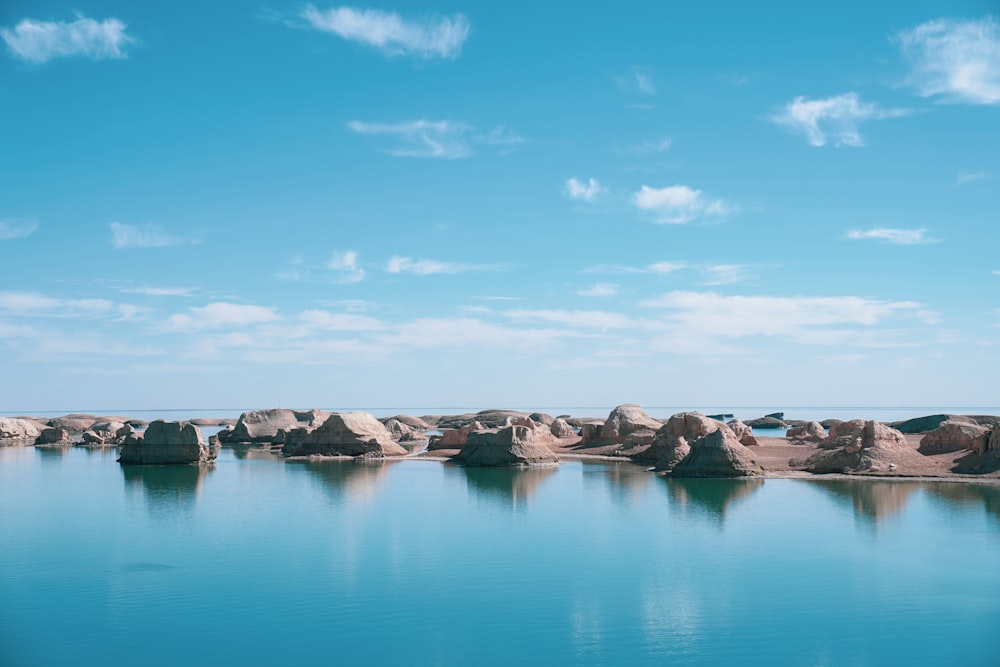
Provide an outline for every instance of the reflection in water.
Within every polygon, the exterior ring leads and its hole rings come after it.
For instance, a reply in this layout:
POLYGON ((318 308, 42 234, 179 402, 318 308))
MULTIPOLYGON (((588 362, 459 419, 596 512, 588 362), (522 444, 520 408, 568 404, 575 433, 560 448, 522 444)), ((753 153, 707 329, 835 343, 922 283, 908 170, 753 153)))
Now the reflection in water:
POLYGON ((515 507, 526 504, 542 482, 557 471, 557 466, 531 467, 457 467, 449 466, 450 470, 456 468, 464 473, 469 491, 475 496, 499 502, 505 506, 515 507))
POLYGON ((276 460, 281 458, 280 451, 271 449, 269 445, 245 444, 235 444, 233 445, 226 445, 226 448, 231 449, 235 458, 241 460, 256 460, 260 459, 267 460, 276 460))
POLYGON ((958 483, 950 483, 938 482, 925 485, 924 487, 932 496, 953 505, 971 506, 982 505, 985 511, 1000 521, 1000 487, 990 484, 958 483))
POLYGON ((213 466, 178 465, 148 466, 136 465, 120 465, 125 482, 127 492, 134 494, 143 493, 148 511, 155 516, 170 516, 180 512, 191 512, 200 493, 204 478, 214 470, 213 466))
POLYGON ((34 448, 40 457, 41 461, 47 464, 61 464, 64 459, 72 448, 67 445, 62 446, 35 446, 34 448))
POLYGON ((643 491, 655 476, 648 471, 648 466, 640 466, 630 462, 593 460, 581 459, 584 483, 597 482, 606 488, 609 494, 616 502, 626 504, 641 496, 643 491))
POLYGON ((856 517, 875 524, 903 510, 909 495, 922 486, 919 482, 870 480, 813 480, 812 483, 839 499, 851 499, 856 517))
POLYGON ((321 482, 321 486, 337 504, 344 501, 359 502, 371 499, 384 481, 387 471, 397 461, 385 460, 325 459, 321 460, 300 460, 286 461, 285 465, 300 466, 321 482))
POLYGON ((662 477, 657 476, 658 480, 667 485, 667 491, 672 503, 684 510, 691 508, 704 512, 718 519, 721 524, 724 520, 726 512, 737 502, 751 495, 764 484, 764 479, 758 478, 728 479, 705 479, 662 477))

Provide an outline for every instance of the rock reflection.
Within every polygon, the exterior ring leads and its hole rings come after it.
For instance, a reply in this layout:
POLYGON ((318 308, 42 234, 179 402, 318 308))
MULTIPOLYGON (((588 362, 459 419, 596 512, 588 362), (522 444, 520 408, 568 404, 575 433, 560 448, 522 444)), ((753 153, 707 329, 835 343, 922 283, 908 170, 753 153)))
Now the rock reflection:
POLYGON ((839 499, 851 500, 856 517, 869 522, 874 525, 892 516, 902 512, 910 495, 922 486, 919 482, 901 481, 849 480, 812 480, 813 484, 839 499))
POLYGON ((996 519, 1000 521, 1000 487, 989 484, 957 483, 941 483, 926 484, 926 489, 932 497, 944 501, 950 505, 957 505, 967 507, 982 506, 985 511, 996 519))
POLYGON ((202 488, 204 480, 215 468, 210 466, 182 465, 146 466, 135 465, 120 465, 124 479, 127 493, 144 495, 148 512, 155 516, 167 517, 179 513, 188 513, 192 512, 202 488))
POLYGON ((239 460, 277 460, 282 458, 279 450, 274 450, 268 445, 244 444, 225 445, 226 449, 231 449, 235 458, 239 460))
POLYGON ((465 475, 469 491, 475 496, 497 502, 505 506, 516 507, 526 505, 543 481, 558 471, 554 466, 520 468, 516 467, 455 467, 465 475))
POLYGON ((320 482, 323 489, 335 503, 340 504, 344 502, 363 502, 371 499, 384 481, 388 470, 397 461, 383 460, 326 459, 322 460, 298 460, 286 461, 284 465, 300 467, 320 482))
POLYGON ((66 444, 59 446, 35 446, 34 449, 40 457, 40 460, 45 464, 61 464, 72 448, 66 444))
POLYGON ((666 485, 671 503, 684 510, 691 509, 705 513, 718 519, 720 525, 724 520, 727 512, 736 504, 749 496, 762 487, 765 480, 760 478, 736 479, 711 479, 677 478, 656 476, 657 480, 666 485))
POLYGON ((588 484, 593 483, 600 484, 617 503, 627 504, 640 497, 643 491, 655 476, 648 471, 648 466, 642 466, 627 462, 617 461, 589 460, 581 460, 584 483, 588 484))

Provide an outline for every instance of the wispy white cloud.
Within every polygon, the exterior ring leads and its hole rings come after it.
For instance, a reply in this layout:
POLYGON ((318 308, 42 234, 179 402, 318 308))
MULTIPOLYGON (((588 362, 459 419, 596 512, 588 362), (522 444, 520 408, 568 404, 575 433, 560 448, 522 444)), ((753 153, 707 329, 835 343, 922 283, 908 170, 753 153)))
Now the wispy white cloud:
POLYGON ((904 313, 912 314, 921 309, 921 304, 910 301, 883 301, 857 296, 831 297, 728 296, 712 292, 674 291, 659 297, 642 302, 642 306, 667 310, 667 320, 681 327, 707 335, 732 338, 751 336, 800 336, 810 328, 852 325, 871 327, 890 317, 904 313))
POLYGON ((113 222, 108 224, 112 234, 112 246, 117 249, 140 247, 144 248, 155 247, 164 247, 197 244, 201 242, 199 238, 179 236, 168 233, 161 226, 149 223, 134 225, 113 222))
POLYGON ((10 316, 35 317, 61 317, 78 318, 111 317, 118 319, 128 319, 135 315, 139 309, 131 304, 118 303, 104 299, 85 298, 81 299, 58 298, 34 292, 2 291, 0 295, 0 313, 10 316))
POLYGON ((614 264, 604 264, 592 266, 582 269, 582 273, 605 274, 668 274, 687 267, 688 263, 669 261, 661 261, 644 266, 633 266, 614 264))
POLYGON ((991 105, 1000 104, 1000 27, 994 19, 988 17, 981 20, 967 20, 940 19, 927 22, 897 34, 894 39, 913 67, 909 81, 923 97, 937 97, 941 102, 991 105))
POLYGON ((522 309, 503 312, 504 316, 516 320, 535 320, 548 322, 586 329, 598 329, 602 330, 615 329, 621 329, 633 326, 633 320, 623 314, 611 312, 594 310, 581 311, 559 310, 535 310, 522 309))
POLYGON ((618 287, 616 284, 608 283, 597 283, 590 287, 576 291, 579 296, 595 297, 612 296, 618 294, 618 287))
POLYGON ((846 237, 850 240, 879 240, 898 245, 913 245, 935 243, 939 241, 926 236, 927 229, 878 228, 866 230, 849 230, 846 237))
POLYGON ((301 15, 312 28, 337 35, 344 39, 361 43, 375 48, 389 56, 412 56, 424 59, 453 58, 458 56, 469 33, 469 21, 464 15, 458 14, 448 17, 425 17, 415 20, 408 20, 395 13, 371 9, 358 9, 345 6, 322 10, 308 4, 301 15))
POLYGON ((335 251, 326 266, 326 268, 338 274, 338 282, 350 284, 360 282, 365 278, 366 274, 365 270, 361 268, 358 262, 358 253, 355 251, 335 251))
POLYGON ((0 222, 0 241, 25 238, 35 232, 38 227, 38 223, 32 220, 16 219, 2 219, 0 222))
POLYGON ((449 121, 431 121, 422 119, 397 123, 376 123, 353 120, 347 123, 349 129, 359 134, 384 137, 392 141, 394 145, 382 150, 387 154, 399 157, 454 159, 465 158, 474 154, 470 144, 490 147, 503 155, 528 141, 506 126, 500 126, 484 134, 475 132, 475 128, 467 124, 449 121))
POLYGON ((635 144, 628 145, 621 147, 616 146, 614 150, 619 153, 634 154, 640 155, 645 154, 652 154, 665 152, 671 148, 673 139, 669 137, 661 137, 663 138, 653 140, 647 139, 635 144))
POLYGON ((84 56, 95 60, 108 59, 118 59, 127 57, 124 47, 134 40, 125 34, 126 24, 114 17, 99 21, 79 15, 76 20, 69 22, 50 22, 24 19, 12 28, 0 28, 0 37, 5 41, 10 52, 16 57, 29 62, 41 64, 58 57, 84 56))
POLYGON ((373 317, 351 313, 335 313, 319 310, 307 310, 300 314, 299 319, 306 327, 330 331, 375 331, 384 329, 387 324, 373 317))
POLYGON ((865 145, 857 127, 863 121, 904 116, 911 112, 904 109, 883 109, 874 103, 863 103, 855 92, 851 92, 823 99, 809 100, 803 97, 797 97, 771 116, 773 122, 797 133, 805 134, 809 143, 814 146, 821 147, 832 141, 835 146, 846 146, 859 147, 865 145))
POLYGON ((198 331, 204 329, 215 329, 225 327, 240 327, 277 321, 280 317, 277 312, 276 308, 223 302, 214 302, 201 307, 192 307, 185 313, 178 313, 170 316, 167 322, 167 329, 175 331, 198 331))
POLYGON ((485 145, 510 148, 527 143, 526 139, 509 128, 501 125, 484 134, 476 134, 473 138, 477 142, 485 145))
POLYGON ((960 171, 956 180, 956 185, 963 185, 985 179, 989 177, 989 174, 985 172, 976 172, 960 171))
POLYGON ((604 190, 596 179, 590 177, 587 183, 582 182, 576 178, 572 177, 566 181, 565 188, 566 193, 571 199, 591 202, 604 190))
POLYGON ((471 346, 493 349, 511 349, 521 351, 545 349, 574 334, 570 331, 552 328, 512 328, 473 318, 419 318, 394 327, 394 331, 374 336, 377 341, 386 345, 405 348, 459 348, 471 346))
POLYGON ((420 120, 391 124, 350 121, 348 127, 359 134, 385 136, 398 142, 398 146, 384 151, 392 156, 452 159, 463 158, 471 155, 471 151, 463 136, 472 128, 466 125, 449 121, 430 121, 420 120))
POLYGON ((148 296, 176 296, 185 297, 192 296, 196 290, 194 288, 174 287, 160 287, 142 286, 138 287, 122 288, 121 291, 125 293, 138 294, 148 296))
POLYGON ((420 259, 415 260, 409 257, 401 256, 394 256, 387 262, 386 271, 393 274, 411 273, 422 276, 440 274, 456 274, 470 271, 485 270, 488 266, 442 262, 434 260, 420 259))
POLYGON ((616 77, 616 81, 619 87, 626 91, 638 93, 644 95, 655 95, 658 91, 654 80, 655 74, 651 69, 644 67, 635 67, 629 74, 616 77))
POLYGON ((660 223, 681 224, 699 220, 705 220, 713 218, 720 219, 725 217, 736 208, 720 199, 710 199, 704 196, 701 190, 697 190, 684 185, 678 185, 661 188, 653 188, 643 185, 633 198, 634 204, 640 209, 655 214, 655 220, 660 223))
POLYGON ((744 264, 712 264, 701 267, 703 278, 702 284, 712 286, 736 284, 752 277, 749 266, 744 264))

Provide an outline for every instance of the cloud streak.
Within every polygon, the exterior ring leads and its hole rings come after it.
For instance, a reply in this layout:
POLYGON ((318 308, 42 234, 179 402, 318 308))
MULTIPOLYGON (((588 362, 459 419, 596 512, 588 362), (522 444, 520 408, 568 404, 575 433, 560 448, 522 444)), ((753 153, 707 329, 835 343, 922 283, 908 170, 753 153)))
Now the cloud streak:
POLYGON ((908 80, 922 97, 936 97, 940 102, 985 105, 1000 105, 1000 27, 992 17, 977 21, 963 21, 944 19, 930 21, 896 34, 894 40, 913 68, 908 80))
POLYGON ((653 213, 657 223, 680 224, 701 220, 722 219, 733 211, 734 207, 720 199, 710 199, 704 196, 703 192, 684 185, 676 185, 663 188, 654 188, 644 185, 633 197, 634 205, 641 210, 653 213))
POLYGON ((43 64, 55 58, 81 56, 96 60, 126 58, 125 46, 133 41, 125 32, 126 24, 116 18, 110 18, 100 21, 80 16, 73 22, 50 22, 24 19, 12 28, 0 28, 0 36, 14 56, 22 60, 37 64, 43 64))
POLYGON ((571 199, 580 201, 591 202, 604 190, 596 179, 591 178, 585 183, 574 177, 567 180, 565 186, 565 192, 571 199))
POLYGON ((165 247, 184 245, 192 245, 200 243, 199 239, 176 236, 168 233, 161 226, 150 223, 135 225, 113 222, 108 224, 112 234, 112 245, 115 249, 165 247))
POLYGON ((427 17, 417 20, 408 20, 395 13, 371 9, 357 9, 345 6, 324 10, 308 5, 301 15, 313 29, 337 35, 346 40, 360 43, 378 50, 387 56, 410 56, 423 59, 448 59, 457 57, 469 33, 469 20, 461 13, 450 17, 427 17))
POLYGON ((442 274, 457 274, 471 271, 484 270, 489 267, 468 264, 441 262, 436 260, 420 259, 415 260, 409 257, 393 255, 387 263, 386 272, 393 274, 399 274, 408 273, 423 276, 442 274))
POLYGON ((38 227, 38 223, 32 220, 10 219, 4 219, 0 221, 0 241, 20 239, 28 236, 35 232, 38 227))
POLYGON ((452 160, 469 157, 474 153, 470 144, 491 147, 501 153, 507 153, 528 141, 505 126, 500 126, 487 133, 476 133, 474 126, 452 121, 434 121, 420 119, 396 123, 382 123, 353 120, 346 123, 349 129, 357 134, 386 138, 396 145, 382 149, 386 154, 398 157, 431 158, 452 160))
POLYGON ((325 267, 338 275, 337 283, 351 284, 360 282, 365 278, 366 274, 365 270, 360 267, 358 260, 358 253, 355 251, 347 251, 345 252, 335 251, 325 267))
POLYGON ((937 240, 926 237, 927 230, 921 229, 879 228, 874 228, 867 230, 850 230, 847 234, 848 240, 879 240, 898 245, 914 245, 936 243, 937 240))
POLYGON ((826 98, 811 100, 801 97, 797 97, 771 116, 771 121, 795 133, 804 134, 811 146, 822 147, 832 142, 835 146, 861 147, 865 144, 858 128, 859 124, 865 121, 898 117, 911 113, 904 109, 883 109, 876 104, 862 102, 856 93, 852 92, 826 98))

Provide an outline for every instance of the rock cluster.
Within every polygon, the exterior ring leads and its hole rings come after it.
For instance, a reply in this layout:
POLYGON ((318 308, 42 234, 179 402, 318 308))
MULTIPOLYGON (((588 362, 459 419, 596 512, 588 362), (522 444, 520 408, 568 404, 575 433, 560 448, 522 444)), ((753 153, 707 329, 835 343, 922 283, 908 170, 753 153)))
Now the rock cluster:
POLYGON ((982 453, 987 450, 991 429, 985 426, 981 426, 973 422, 947 420, 943 422, 936 428, 928 432, 921 438, 918 450, 921 454, 931 455, 966 450, 982 453))
POLYGON ((312 430, 319 427, 326 419, 329 414, 316 409, 303 411, 279 408, 275 409, 258 410, 242 413, 235 426, 219 432, 218 441, 223 444, 272 443, 278 436, 279 430, 287 434, 296 429, 312 430))
POLYGON ((0 418, 0 439, 33 439, 39 436, 40 430, 35 423, 26 419, 12 418, 5 418, 0 418))
POLYGON ((788 439, 800 442, 818 442, 826 439, 827 433, 823 426, 819 422, 811 421, 804 425, 789 428, 785 435, 788 439))
POLYGON ((905 466, 921 467, 924 457, 907 444, 903 433, 875 421, 854 420, 832 426, 828 438, 818 444, 823 450, 805 460, 805 469, 814 473, 841 473, 890 474, 905 466))
POLYGON ((764 470, 757 463, 752 454, 736 437, 728 427, 724 426, 692 442, 688 454, 673 466, 671 473, 678 477, 743 477, 763 474, 764 470))

